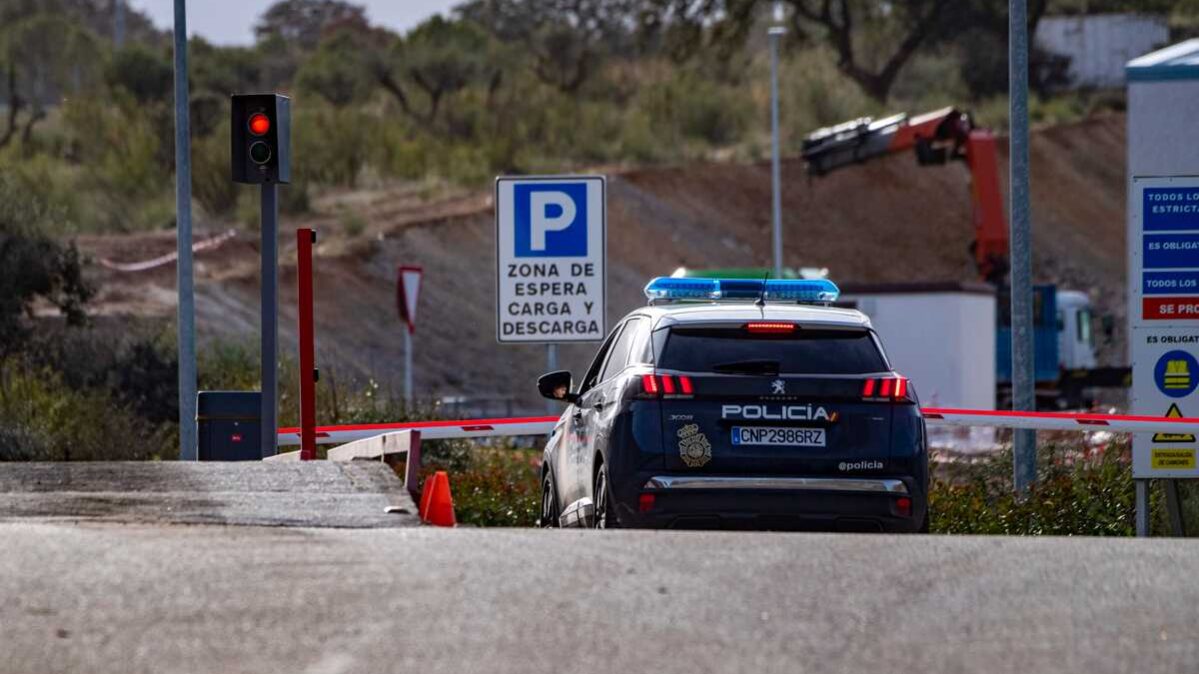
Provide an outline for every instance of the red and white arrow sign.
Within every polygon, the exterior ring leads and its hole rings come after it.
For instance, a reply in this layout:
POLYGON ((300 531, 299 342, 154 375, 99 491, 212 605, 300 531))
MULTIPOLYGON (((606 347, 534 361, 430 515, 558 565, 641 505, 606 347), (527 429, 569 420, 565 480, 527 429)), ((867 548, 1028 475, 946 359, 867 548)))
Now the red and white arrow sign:
POLYGON ((423 268, 418 266, 401 266, 398 271, 397 290, 397 306, 401 320, 406 323, 410 334, 415 333, 418 302, 423 274, 423 268))

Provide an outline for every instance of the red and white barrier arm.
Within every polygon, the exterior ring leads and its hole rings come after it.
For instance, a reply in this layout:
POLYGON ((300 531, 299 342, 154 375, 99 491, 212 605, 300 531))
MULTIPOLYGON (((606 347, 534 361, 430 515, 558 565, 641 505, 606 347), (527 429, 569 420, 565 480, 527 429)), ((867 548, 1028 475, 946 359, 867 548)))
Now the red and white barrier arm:
POLYGON ((1146 416, 1075 413, 1037 412, 1021 412, 990 410, 974 410, 939 408, 923 408, 922 413, 928 423, 958 426, 986 426, 1017 429, 1134 433, 1141 432, 1182 434, 1186 433, 1199 435, 1199 418, 1173 418, 1146 416))
MULTIPOLYGON (((522 418, 507 418, 416 422, 335 426, 317 426, 316 431, 316 444, 340 444, 405 430, 419 430, 423 440, 548 435, 557 421, 558 417, 526 417, 522 418)), ((284 428, 279 430, 278 441, 279 446, 298 446, 300 442, 300 428, 284 428)))
MULTIPOLYGON (((1019 429, 1134 433, 1139 432, 1199 435, 1199 419, 1079 413, 1027 412, 938 408, 923 408, 922 413, 929 424, 960 426, 984 426, 1019 429)), ((558 417, 525 417, 521 418, 504 418, 317 427, 316 434, 317 444, 339 444, 404 430, 419 430, 424 440, 549 435, 557 421, 558 417)), ((279 431, 279 446, 296 446, 300 444, 300 428, 284 428, 279 431)))

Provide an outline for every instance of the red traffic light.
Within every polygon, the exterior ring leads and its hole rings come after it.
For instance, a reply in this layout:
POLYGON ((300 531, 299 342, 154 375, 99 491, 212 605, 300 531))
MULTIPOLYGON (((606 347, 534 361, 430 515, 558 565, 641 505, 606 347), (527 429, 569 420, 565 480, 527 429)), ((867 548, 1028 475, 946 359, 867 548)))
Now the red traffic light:
POLYGON ((271 127, 271 122, 268 116, 262 113, 255 113, 249 118, 248 127, 250 132, 256 136, 262 136, 268 133, 271 127))

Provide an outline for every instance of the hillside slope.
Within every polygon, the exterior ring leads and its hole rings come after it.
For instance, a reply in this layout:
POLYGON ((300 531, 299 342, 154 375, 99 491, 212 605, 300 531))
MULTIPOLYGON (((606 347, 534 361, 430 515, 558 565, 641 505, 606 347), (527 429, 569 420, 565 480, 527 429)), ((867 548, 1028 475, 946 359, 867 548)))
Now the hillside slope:
MULTIPOLYGON (((395 391, 401 382, 402 344, 395 308, 394 272, 397 264, 422 264, 427 272, 418 328, 416 384, 422 395, 492 396, 515 399, 517 411, 539 411, 533 381, 546 367, 543 347, 496 345, 493 221, 489 194, 460 194, 431 203, 404 189, 334 196, 330 209, 352 207, 368 224, 366 232, 351 238, 335 215, 287 222, 282 240, 281 340, 294 351, 295 333, 293 227, 314 225, 321 233, 317 266, 318 360, 325 369, 359 378, 372 378, 395 391)), ((797 158, 784 161, 785 264, 828 267, 834 280, 846 282, 972 280, 975 276, 968 248, 972 234, 967 170, 962 165, 920 168, 907 155, 888 158, 812 181, 797 158)), ((610 323, 643 301, 641 289, 647 279, 682 266, 768 265, 770 257, 768 165, 703 164, 610 173, 609 269, 610 323)), ((1118 115, 1035 132, 1032 147, 1035 278, 1090 292, 1099 312, 1123 326, 1125 261, 1125 121, 1118 115)), ((197 255, 197 322, 203 337, 257 338, 257 233, 247 232, 218 250, 197 255)), ((98 303, 103 314, 173 316, 174 268, 170 265, 147 272, 129 273, 93 268, 104 288, 98 303)), ((172 249, 170 232, 151 236, 90 238, 80 242, 86 253, 118 259, 143 259, 172 249)), ((594 345, 562 348, 559 363, 581 373, 594 345)), ((1106 343, 1100 335, 1103 361, 1116 364, 1124 359, 1120 334, 1106 343)))

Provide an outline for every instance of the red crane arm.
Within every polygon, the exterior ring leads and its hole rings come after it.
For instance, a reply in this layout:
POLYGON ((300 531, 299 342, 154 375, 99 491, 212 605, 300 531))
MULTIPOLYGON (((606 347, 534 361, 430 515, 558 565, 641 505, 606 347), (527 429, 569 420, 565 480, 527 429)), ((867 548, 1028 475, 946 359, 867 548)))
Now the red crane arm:
POLYGON ((902 114, 878 120, 862 118, 816 131, 804 139, 803 154, 809 174, 820 176, 846 166, 913 149, 920 165, 943 164, 952 159, 965 161, 971 172, 971 193, 975 234, 972 250, 980 276, 991 283, 1001 284, 1007 271, 1008 245, 1008 228, 1004 213, 995 138, 989 130, 976 129, 969 114, 951 107, 912 117, 902 114))

